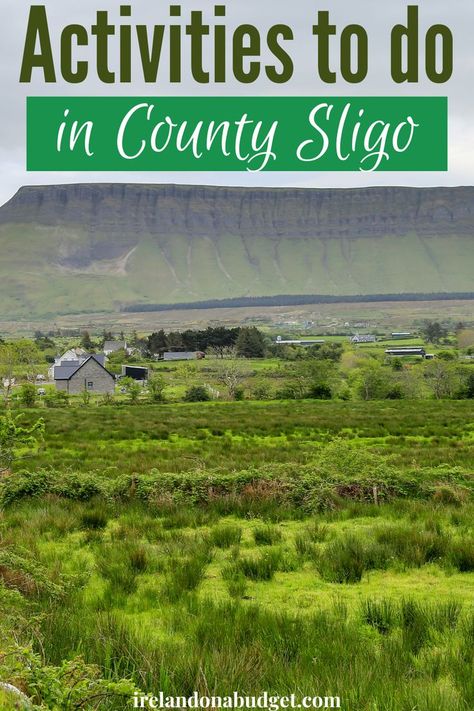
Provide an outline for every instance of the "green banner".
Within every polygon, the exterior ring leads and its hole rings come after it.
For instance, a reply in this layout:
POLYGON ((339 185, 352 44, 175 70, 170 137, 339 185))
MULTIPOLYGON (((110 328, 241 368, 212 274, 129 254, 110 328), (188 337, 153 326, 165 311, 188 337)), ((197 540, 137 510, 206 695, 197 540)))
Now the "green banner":
POLYGON ((27 170, 32 171, 363 171, 446 171, 448 167, 447 149, 448 119, 447 99, 443 97, 257 97, 208 98, 184 97, 28 97, 27 102, 27 170))

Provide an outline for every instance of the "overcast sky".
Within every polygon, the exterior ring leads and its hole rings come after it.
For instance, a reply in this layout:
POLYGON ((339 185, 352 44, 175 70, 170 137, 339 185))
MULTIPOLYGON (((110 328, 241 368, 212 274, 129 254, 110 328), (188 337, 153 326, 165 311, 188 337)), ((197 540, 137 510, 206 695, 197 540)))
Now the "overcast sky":
MULTIPOLYGON (((289 24, 295 30, 295 40, 288 45, 295 63, 295 74, 287 85, 274 85, 264 78, 249 86, 243 86, 230 78, 225 85, 203 87, 196 84, 185 71, 181 85, 169 85, 165 70, 158 85, 146 85, 140 79, 138 66, 132 85, 104 86, 96 78, 93 46, 81 50, 80 58, 92 60, 89 79, 84 84, 72 86, 60 80, 59 49, 60 31, 66 24, 79 23, 89 28, 94 21, 96 10, 110 10, 112 23, 119 23, 118 7, 127 0, 45 0, 57 66, 58 84, 46 86, 39 71, 30 85, 20 85, 19 76, 30 2, 23 0, 0 0, 2 19, 0 27, 2 106, 0 114, 0 204, 10 198, 21 185, 73 182, 170 182, 264 186, 353 187, 379 184, 416 185, 449 185, 472 184, 474 180, 474 93, 472 89, 474 70, 474 2, 470 0, 419 0, 422 37, 431 24, 442 23, 449 25, 455 37, 455 64, 453 78, 446 85, 436 86, 425 80, 414 86, 399 87, 391 81, 389 39, 392 26, 405 20, 407 3, 401 0, 273 0, 227 0, 226 5, 229 36, 233 26, 243 23, 255 24, 264 31, 274 23, 289 24), (162 173, 27 173, 25 167, 25 96, 52 95, 108 95, 127 94, 137 96, 182 95, 300 95, 315 96, 342 95, 448 95, 450 109, 450 168, 448 173, 379 173, 375 174, 347 173, 162 173), (332 19, 341 28, 350 23, 361 23, 369 33, 369 76, 362 85, 350 85, 342 81, 330 87, 322 83, 317 74, 316 44, 311 32, 318 10, 330 10, 332 19)), ((169 3, 158 0, 130 0, 133 10, 131 21, 152 24, 169 23, 169 3)), ((214 3, 207 0, 182 0, 183 18, 193 9, 201 9, 212 22, 214 3)), ((118 57, 117 45, 113 45, 112 64, 116 64, 118 57)), ((337 51, 334 55, 334 67, 338 69, 337 51)), ((424 59, 420 49, 420 63, 423 70, 424 59)))

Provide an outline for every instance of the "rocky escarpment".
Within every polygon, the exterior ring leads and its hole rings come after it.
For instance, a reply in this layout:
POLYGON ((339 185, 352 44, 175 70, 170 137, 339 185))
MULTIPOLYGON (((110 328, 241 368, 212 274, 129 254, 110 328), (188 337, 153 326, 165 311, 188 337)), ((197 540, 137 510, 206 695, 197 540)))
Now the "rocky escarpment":
POLYGON ((257 234, 263 236, 291 235, 305 237, 357 237, 369 235, 404 234, 411 231, 428 236, 455 233, 472 234, 474 223, 474 187, 421 189, 396 187, 357 189, 259 189, 172 185, 78 184, 70 185, 21 188, 15 196, 0 209, 0 224, 10 222, 33 222, 47 226, 69 223, 83 225, 88 231, 141 233, 161 235, 174 234, 219 236, 224 232, 252 237, 257 234))
MULTIPOLYGON (((15 274, 9 269, 3 296, 20 302, 22 288, 27 293, 33 263, 39 276, 48 276, 50 290, 60 289, 62 309, 81 310, 92 286, 98 310, 114 308, 121 304, 173 302, 244 296, 303 293, 352 294, 474 290, 474 187, 417 189, 393 187, 360 189, 269 189, 165 185, 96 184, 24 187, 0 209, 0 245, 7 270, 9 257, 15 261, 15 274), (68 276, 70 297, 63 279, 68 276)), ((30 289, 29 306, 43 300, 30 289)))

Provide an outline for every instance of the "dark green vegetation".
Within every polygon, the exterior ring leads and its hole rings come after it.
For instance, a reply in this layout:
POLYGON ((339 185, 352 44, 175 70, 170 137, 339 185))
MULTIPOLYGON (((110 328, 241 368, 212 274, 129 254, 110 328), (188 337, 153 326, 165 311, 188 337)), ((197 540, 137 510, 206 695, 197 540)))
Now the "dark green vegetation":
POLYGON ((261 189, 136 185, 75 185, 25 188, 0 209, 0 249, 3 256, 0 271, 0 316, 6 319, 117 311, 138 305, 181 303, 247 296, 251 297, 301 294, 358 295, 473 291, 474 229, 471 208, 474 188, 413 189, 409 188, 375 188, 360 190, 261 189))

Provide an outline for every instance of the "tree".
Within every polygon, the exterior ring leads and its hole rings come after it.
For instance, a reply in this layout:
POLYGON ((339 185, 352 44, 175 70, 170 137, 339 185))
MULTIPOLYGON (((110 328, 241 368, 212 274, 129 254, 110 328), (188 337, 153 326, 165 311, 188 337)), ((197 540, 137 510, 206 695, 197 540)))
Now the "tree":
POLYGON ((161 374, 154 374, 149 378, 148 383, 148 388, 150 395, 152 401, 156 403, 163 402, 165 401, 164 392, 166 386, 166 382, 164 378, 161 374))
POLYGON ((469 373, 469 374, 466 381, 465 388, 465 395, 467 399, 474 399, 474 373, 469 373))
POLYGON ((94 348, 93 343, 89 332, 85 330, 82 334, 81 339, 81 346, 84 350, 89 351, 90 351, 94 348))
POLYGON ((339 373, 337 367, 333 362, 310 359, 295 362, 289 370, 289 378, 290 388, 296 398, 331 399, 339 378, 339 373))
POLYGON ((20 402, 27 407, 34 407, 36 401, 37 393, 35 385, 32 383, 24 383, 20 389, 20 402))
POLYGON ((386 370, 380 362, 371 358, 363 361, 361 365, 357 368, 356 376, 357 389, 363 400, 372 400, 385 399, 391 388, 392 383, 391 372, 386 370))
POLYGON ((231 399, 235 399, 236 394, 239 390, 240 386, 247 376, 247 374, 235 359, 235 348, 234 351, 234 358, 231 360, 222 360, 217 369, 217 380, 227 388, 229 397, 231 399))
POLYGON ((105 342, 114 340, 113 335, 111 331, 104 330, 102 334, 101 341, 102 346, 104 346, 105 342))
POLYGON ((262 333, 255 327, 246 327, 241 328, 236 343, 236 347, 237 355, 246 358, 264 358, 266 350, 265 340, 262 333))
POLYGON ((159 331, 153 333, 148 337, 146 346, 149 353, 154 355, 155 354, 160 354, 167 350, 168 346, 167 338, 165 333, 163 329, 159 331))
POLYGON ((19 340, 19 341, 7 343, 0 345, 0 377, 2 381, 4 402, 6 406, 9 402, 15 378, 17 377, 19 368, 21 367, 29 382, 34 382, 37 374, 37 364, 40 359, 40 355, 38 350, 34 343, 28 340, 19 340))
POLYGON ((140 385, 137 381, 130 377, 126 377, 121 379, 120 384, 125 391, 129 398, 130 404, 135 404, 138 402, 142 389, 140 385))
POLYGON ((332 342, 334 343, 325 343, 320 345, 316 345, 308 349, 307 355, 318 360, 327 360, 337 364, 341 361, 344 348, 342 343, 332 342))
POLYGON ((435 344, 440 342, 442 338, 444 338, 448 335, 448 331, 443 325, 436 321, 425 320, 422 327, 421 331, 427 342, 435 344))
POLYGON ((425 377, 432 389, 435 399, 448 399, 453 397, 460 387, 460 378, 457 366, 454 364, 436 359, 429 362, 425 370, 425 377))
POLYGON ((14 463, 31 455, 38 447, 44 436, 44 421, 40 419, 30 427, 22 427, 20 424, 21 415, 14 418, 9 410, 5 416, 0 417, 0 475, 11 471, 14 463), (25 454, 25 450, 30 454, 25 454))

